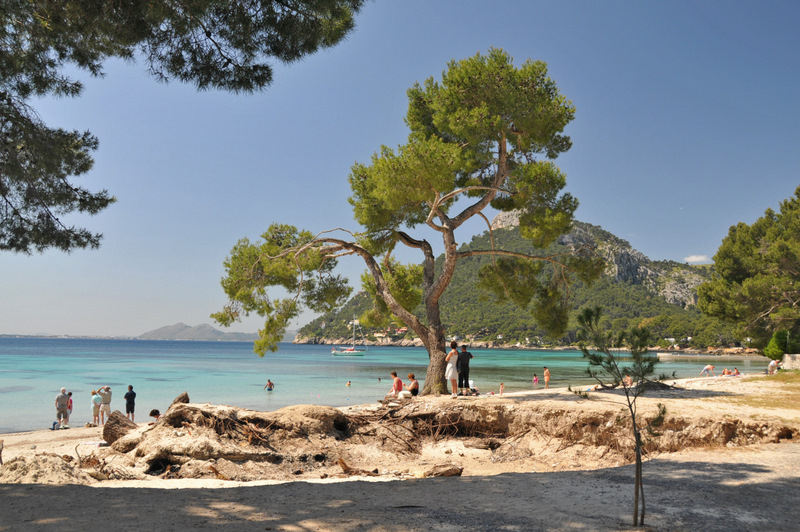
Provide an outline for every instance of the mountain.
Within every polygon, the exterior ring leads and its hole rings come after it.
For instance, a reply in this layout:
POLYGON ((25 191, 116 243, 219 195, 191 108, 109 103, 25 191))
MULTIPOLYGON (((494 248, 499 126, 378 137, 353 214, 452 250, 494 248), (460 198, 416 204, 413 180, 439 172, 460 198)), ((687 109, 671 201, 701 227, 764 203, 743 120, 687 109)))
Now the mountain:
MULTIPOLYGON (((696 266, 670 261, 653 261, 631 246, 628 242, 597 226, 576 221, 573 229, 549 249, 537 253, 543 255, 564 252, 586 243, 591 243, 607 263, 604 275, 590 286, 575 282, 571 289, 572 325, 563 338, 550 338, 525 309, 521 309, 508 302, 496 303, 493 297, 478 287, 478 271, 492 258, 476 257, 461 261, 448 288, 441 299, 442 319, 448 334, 476 341, 493 342, 500 338, 503 344, 570 344, 576 340, 577 326, 574 318, 579 309, 589 306, 600 306, 609 325, 616 331, 635 326, 647 326, 656 338, 692 339, 692 344, 696 346, 732 344, 736 339, 731 327, 701 314, 696 307, 697 287, 711 276, 712 265, 696 266)), ((372 306, 365 293, 359 293, 338 311, 323 315, 300 329, 297 341, 328 343, 349 337, 348 323, 372 306)), ((493 220, 491 234, 487 231, 473 238, 460 249, 490 249, 493 241, 497 248, 527 253, 536 253, 529 241, 520 236, 517 217, 512 213, 503 213, 493 220)))
MULTIPOLYGON (((697 287, 709 278, 710 270, 709 266, 693 266, 672 261, 653 261, 631 246, 628 242, 597 226, 581 222, 575 222, 572 230, 567 234, 559 238, 559 245, 567 247, 577 247, 585 243, 591 243, 607 263, 606 276, 617 282, 629 283, 646 287, 650 291, 663 297, 667 302, 686 308, 697 304, 697 287)), ((508 229, 513 232, 518 226, 518 217, 513 213, 500 213, 492 222, 492 230, 508 229)))
POLYGON ((179 323, 174 325, 162 327, 145 333, 136 338, 146 340, 180 340, 203 341, 253 341, 257 339, 257 334, 228 332, 223 332, 218 330, 207 324, 204 324, 192 327, 182 323, 179 323))

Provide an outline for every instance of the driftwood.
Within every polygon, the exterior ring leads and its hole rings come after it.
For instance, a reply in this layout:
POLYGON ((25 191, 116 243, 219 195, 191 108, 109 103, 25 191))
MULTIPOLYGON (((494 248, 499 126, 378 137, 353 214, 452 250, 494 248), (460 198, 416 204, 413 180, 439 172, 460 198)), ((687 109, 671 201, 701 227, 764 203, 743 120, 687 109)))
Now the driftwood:
POLYGON ((184 392, 177 396, 170 405, 181 404, 189 404, 190 402, 188 392, 184 392))
POLYGON ((374 476, 378 476, 379 474, 377 469, 370 471, 365 470, 351 467, 345 463, 341 458, 336 461, 346 475, 355 475, 374 476))
POLYGON ((117 410, 112 413, 105 424, 103 430, 103 438, 109 445, 115 442, 132 431, 137 429, 138 427, 135 423, 127 419, 121 412, 117 410))

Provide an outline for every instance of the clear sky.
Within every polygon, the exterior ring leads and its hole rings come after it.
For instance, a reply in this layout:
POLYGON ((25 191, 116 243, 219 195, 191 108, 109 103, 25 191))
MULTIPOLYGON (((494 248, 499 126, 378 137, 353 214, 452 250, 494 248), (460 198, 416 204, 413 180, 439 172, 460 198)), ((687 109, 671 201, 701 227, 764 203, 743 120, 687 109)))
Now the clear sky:
MULTIPOLYGON (((440 77, 448 62, 502 47, 519 64, 530 58, 547 61, 551 76, 578 110, 568 129, 574 148, 556 161, 567 174, 568 190, 580 200, 577 219, 604 227, 653 259, 708 263, 732 224, 752 222, 795 192, 800 166, 800 5, 795 2, 685 1, 658 2, 570 1, 379 0, 367 4, 357 19, 357 28, 344 43, 287 67, 277 66, 274 85, 254 96, 202 91, 178 83, 160 84, 146 74, 144 63, 108 63, 102 80, 76 73, 86 86, 80 98, 38 101, 34 105, 48 125, 90 131, 101 140, 94 170, 75 182, 92 190, 108 189, 119 201, 95 217, 70 217, 66 221, 104 233, 101 249, 34 255, 0 254, 0 334, 137 335, 165 325, 212 323, 208 316, 226 303, 220 284, 225 256, 240 237, 255 239, 273 222, 290 223, 316 232, 335 227, 357 229, 348 202, 347 176, 354 161, 365 162, 383 144, 394 148, 405 141, 406 90, 416 81, 440 77)), ((364 266, 352 258, 341 263, 342 272, 357 279, 364 266)), ((230 330, 254 332, 260 323, 252 318, 230 330)))

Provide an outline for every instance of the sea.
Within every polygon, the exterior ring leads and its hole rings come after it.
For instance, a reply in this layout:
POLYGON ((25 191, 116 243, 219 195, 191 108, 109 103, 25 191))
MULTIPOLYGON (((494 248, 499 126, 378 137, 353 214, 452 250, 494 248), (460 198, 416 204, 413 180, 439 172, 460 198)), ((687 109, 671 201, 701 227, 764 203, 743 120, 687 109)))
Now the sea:
MULTIPOLYGON (((0 434, 50 428, 55 420, 55 398, 62 386, 73 393, 73 413, 70 419, 70 426, 82 426, 91 420, 91 391, 108 384, 112 390, 112 410, 125 411, 124 394, 130 384, 136 393, 135 421, 146 422, 151 409, 165 411, 179 393, 188 392, 191 402, 229 405, 268 412, 294 404, 313 404, 335 406, 374 403, 390 390, 392 369, 407 383, 406 375, 413 372, 423 384, 428 360, 427 352, 422 348, 390 347, 370 347, 364 356, 332 356, 329 346, 280 343, 278 351, 261 357, 253 352, 253 344, 248 342, 156 341, 148 340, 0 337, 0 434), (268 379, 276 384, 273 392, 263 389, 268 379)), ((498 393, 502 381, 506 393, 533 389, 532 376, 537 374, 543 387, 542 373, 545 365, 552 371, 551 387, 579 387, 593 382, 586 374, 587 363, 579 351, 470 349, 474 356, 470 366, 470 377, 482 394, 498 393)), ((704 365, 719 359, 698 356, 690 360, 667 360, 658 365, 657 373, 676 374, 677 378, 697 376, 704 365)), ((742 373, 764 372, 767 359, 743 357, 739 360, 726 359, 725 364, 738 367, 742 373)))

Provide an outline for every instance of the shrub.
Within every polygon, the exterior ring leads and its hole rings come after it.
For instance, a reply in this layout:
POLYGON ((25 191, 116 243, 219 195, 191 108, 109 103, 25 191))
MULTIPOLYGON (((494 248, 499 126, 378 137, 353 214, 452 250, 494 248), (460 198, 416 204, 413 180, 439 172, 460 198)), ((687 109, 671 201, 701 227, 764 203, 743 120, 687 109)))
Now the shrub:
POLYGON ((764 354, 768 357, 775 360, 780 360, 785 353, 796 353, 800 352, 800 339, 791 338, 788 331, 776 331, 773 335, 768 344, 764 350, 764 354))

